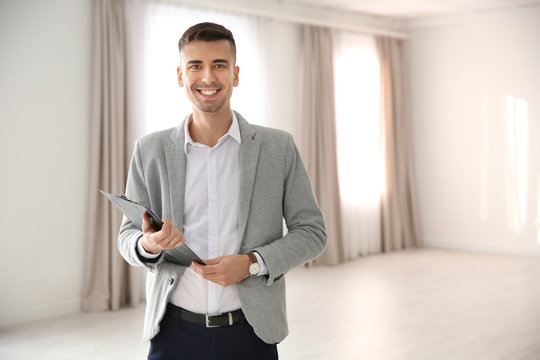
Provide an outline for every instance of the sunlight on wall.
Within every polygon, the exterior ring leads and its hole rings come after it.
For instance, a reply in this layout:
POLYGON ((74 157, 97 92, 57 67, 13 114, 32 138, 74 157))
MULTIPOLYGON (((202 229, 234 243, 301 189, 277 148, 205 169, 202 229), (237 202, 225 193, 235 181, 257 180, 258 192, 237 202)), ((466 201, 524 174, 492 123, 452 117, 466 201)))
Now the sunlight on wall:
POLYGON ((538 180, 537 197, 537 208, 538 206, 537 214, 537 218, 535 223, 537 230, 537 242, 540 246, 540 172, 538 176, 539 182, 538 180))
POLYGON ((527 197, 528 161, 528 106, 525 100, 511 96, 505 97, 506 107, 507 163, 508 170, 507 175, 506 192, 508 207, 508 214, 509 228, 516 233, 520 232, 526 221, 527 197))
POLYGON ((488 190, 489 182, 488 173, 490 150, 490 120, 492 115, 490 112, 490 97, 488 92, 484 90, 482 97, 482 134, 481 151, 480 174, 480 184, 479 188, 480 194, 480 216, 483 221, 487 221, 489 216, 488 209, 489 211, 488 200, 488 190))

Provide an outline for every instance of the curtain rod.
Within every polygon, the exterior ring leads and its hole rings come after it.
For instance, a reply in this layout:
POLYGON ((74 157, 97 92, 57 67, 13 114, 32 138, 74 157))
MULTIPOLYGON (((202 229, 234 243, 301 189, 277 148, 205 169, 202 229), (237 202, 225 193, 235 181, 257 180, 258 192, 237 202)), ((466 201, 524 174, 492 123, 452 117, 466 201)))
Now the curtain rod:
POLYGON ((326 27, 353 32, 404 39, 408 38, 407 33, 403 30, 399 30, 403 23, 395 19, 370 16, 316 7, 309 7, 297 4, 281 1, 245 0, 230 0, 226 1, 208 0, 169 0, 165 2, 192 6, 202 8, 227 11, 272 18, 278 20, 288 21, 303 24, 326 27))

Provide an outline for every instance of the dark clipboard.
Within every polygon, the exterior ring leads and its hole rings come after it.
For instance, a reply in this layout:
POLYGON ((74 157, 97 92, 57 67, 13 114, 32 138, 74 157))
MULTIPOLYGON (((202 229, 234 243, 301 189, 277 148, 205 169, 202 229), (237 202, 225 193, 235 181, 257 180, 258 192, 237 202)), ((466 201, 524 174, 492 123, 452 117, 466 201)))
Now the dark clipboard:
MULTIPOLYGON (((129 220, 139 228, 142 229, 142 216, 145 212, 149 215, 152 227, 157 230, 161 229, 163 225, 163 222, 157 214, 146 206, 129 199, 123 195, 115 195, 102 190, 99 190, 101 194, 111 201, 129 220)), ((206 265, 202 259, 190 248, 185 244, 176 248, 164 251, 165 260, 170 262, 189 267, 193 261, 203 265, 206 265)))

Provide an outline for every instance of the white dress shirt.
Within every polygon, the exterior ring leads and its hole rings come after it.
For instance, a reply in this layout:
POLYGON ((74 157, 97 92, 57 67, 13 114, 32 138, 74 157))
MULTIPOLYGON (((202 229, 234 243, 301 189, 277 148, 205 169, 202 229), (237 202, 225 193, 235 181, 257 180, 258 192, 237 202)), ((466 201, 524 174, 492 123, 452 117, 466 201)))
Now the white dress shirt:
MULTIPOLYGON (((238 122, 233 111, 233 121, 228 131, 213 148, 193 141, 189 133, 189 125, 192 120, 191 115, 185 125, 185 140, 184 149, 186 158, 184 220, 184 242, 203 259, 211 259, 220 256, 237 254, 240 247, 240 240, 238 236, 238 221, 240 174, 240 150, 241 138, 238 122)), ((204 279, 188 267, 171 295, 168 302, 193 312, 212 315, 219 314, 241 308, 241 303, 237 293, 236 285, 224 287, 204 279)), ((260 255, 255 253, 261 266, 260 275, 266 275, 268 271, 260 255)), ((138 249, 143 256, 155 257, 145 252, 139 240, 138 249)))

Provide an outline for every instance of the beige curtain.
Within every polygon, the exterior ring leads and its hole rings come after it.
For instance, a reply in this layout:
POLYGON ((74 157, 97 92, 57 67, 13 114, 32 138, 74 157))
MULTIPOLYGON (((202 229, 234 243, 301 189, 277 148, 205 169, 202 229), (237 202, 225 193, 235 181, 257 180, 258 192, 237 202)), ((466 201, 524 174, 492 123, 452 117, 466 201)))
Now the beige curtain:
POLYGON ((376 41, 380 65, 381 87, 381 115, 383 154, 385 165, 385 174, 386 186, 381 199, 383 251, 392 251, 417 246, 417 234, 418 230, 415 201, 415 193, 412 162, 411 127, 409 118, 406 57, 404 53, 404 40, 382 37, 377 37, 376 41))
POLYGON ((332 35, 330 29, 305 25, 303 31, 303 47, 302 51, 303 59, 301 120, 299 145, 303 160, 311 179, 317 199, 324 215, 327 230, 328 242, 326 250, 314 263, 319 264, 336 264, 344 261, 340 222, 340 207, 337 165, 335 111, 334 104, 333 56, 332 35))
POLYGON ((127 305, 133 306, 141 302, 141 270, 130 267, 117 252, 116 242, 122 216, 97 190, 102 189, 114 193, 123 193, 131 154, 132 142, 128 141, 127 96, 127 56, 125 14, 125 0, 94 0, 94 33, 93 66, 92 101, 90 135, 90 167, 87 230, 85 275, 83 294, 83 310, 114 310, 127 305))

